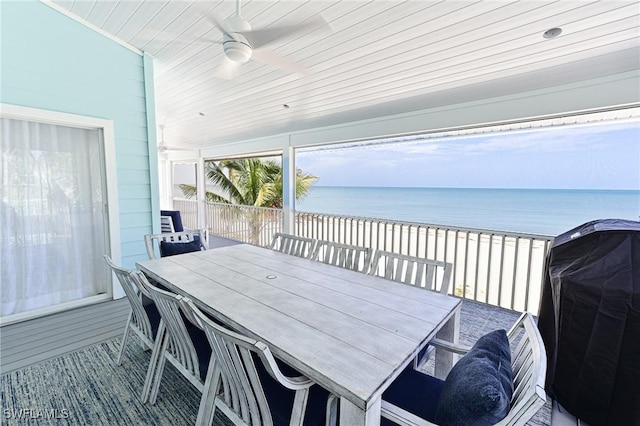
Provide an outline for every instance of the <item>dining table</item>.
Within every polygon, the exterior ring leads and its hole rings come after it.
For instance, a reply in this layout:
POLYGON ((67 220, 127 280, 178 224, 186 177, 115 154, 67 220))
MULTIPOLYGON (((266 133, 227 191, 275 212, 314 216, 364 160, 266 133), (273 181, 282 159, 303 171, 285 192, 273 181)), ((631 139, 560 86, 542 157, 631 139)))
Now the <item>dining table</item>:
MULTIPOLYGON (((203 251, 137 262, 137 267, 146 275, 176 293, 190 298, 200 309, 232 329, 265 343, 276 356, 339 398, 340 424, 350 426, 380 424, 382 394, 398 375, 411 364, 416 356, 435 337, 457 344, 459 331, 461 299, 354 271, 248 244, 238 244, 203 251)), ((435 350, 435 375, 444 378, 454 362, 452 353, 435 350)))

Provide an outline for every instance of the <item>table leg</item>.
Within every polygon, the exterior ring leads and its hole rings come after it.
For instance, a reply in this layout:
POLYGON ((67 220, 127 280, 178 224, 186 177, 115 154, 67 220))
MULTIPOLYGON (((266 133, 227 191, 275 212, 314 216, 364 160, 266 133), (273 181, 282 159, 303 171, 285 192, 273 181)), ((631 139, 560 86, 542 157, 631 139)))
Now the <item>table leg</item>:
MULTIPOLYGON (((457 344, 459 343, 460 317, 461 308, 459 306, 452 316, 436 334, 437 338, 457 344)), ((434 374, 436 377, 444 380, 453 366, 456 354, 455 353, 436 348, 435 359, 435 369, 434 374)))
POLYGON ((350 401, 345 398, 340 398, 340 425, 361 426, 379 426, 381 417, 381 399, 379 398, 369 404, 366 411, 358 407, 350 401))

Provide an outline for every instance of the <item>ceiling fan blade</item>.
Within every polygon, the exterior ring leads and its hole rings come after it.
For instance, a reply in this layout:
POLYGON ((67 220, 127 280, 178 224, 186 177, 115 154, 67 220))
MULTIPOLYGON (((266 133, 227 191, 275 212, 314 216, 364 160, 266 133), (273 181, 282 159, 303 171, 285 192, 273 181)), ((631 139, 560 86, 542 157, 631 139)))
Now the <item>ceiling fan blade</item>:
POLYGON ((169 151, 193 151, 193 149, 180 147, 176 146, 170 146, 163 142, 161 142, 158 146, 158 152, 163 153, 165 153, 169 151))
POLYGON ((291 73, 305 75, 309 75, 310 71, 298 63, 276 52, 266 49, 253 49, 252 59, 257 61, 283 69, 291 73))
POLYGON ((296 34, 313 30, 324 30, 331 31, 331 28, 321 15, 317 15, 301 23, 292 25, 275 26, 261 29, 257 29, 244 33, 251 43, 254 49, 261 48, 285 38, 289 38, 296 34))
POLYGON ((237 75, 239 68, 240 64, 229 59, 225 57, 223 57, 222 63, 215 72, 215 76, 222 79, 229 80, 233 79, 237 75))
POLYGON ((219 19, 213 12, 203 13, 205 20, 216 27, 225 35, 235 40, 230 29, 226 24, 224 20, 219 19))

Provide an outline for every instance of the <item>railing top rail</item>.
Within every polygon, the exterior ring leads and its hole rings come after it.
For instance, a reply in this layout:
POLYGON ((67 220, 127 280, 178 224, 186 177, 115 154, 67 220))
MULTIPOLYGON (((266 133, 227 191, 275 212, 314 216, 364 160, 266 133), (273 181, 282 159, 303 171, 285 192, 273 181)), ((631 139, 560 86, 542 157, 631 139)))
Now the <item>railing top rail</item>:
POLYGON ((280 212, 283 210, 280 208, 262 207, 247 205, 213 202, 207 201, 205 205, 210 205, 224 207, 233 208, 237 209, 240 208, 256 210, 271 211, 276 212, 280 212))
POLYGON ((510 237, 514 237, 552 241, 555 237, 543 234, 525 233, 478 228, 462 227, 450 225, 430 224, 426 223, 403 221, 399 220, 375 218, 359 216, 342 215, 334 214, 300 211, 294 213, 309 215, 316 217, 333 217, 345 219, 369 221, 392 225, 400 225, 420 227, 427 227, 442 230, 457 231, 505 236, 510 237))

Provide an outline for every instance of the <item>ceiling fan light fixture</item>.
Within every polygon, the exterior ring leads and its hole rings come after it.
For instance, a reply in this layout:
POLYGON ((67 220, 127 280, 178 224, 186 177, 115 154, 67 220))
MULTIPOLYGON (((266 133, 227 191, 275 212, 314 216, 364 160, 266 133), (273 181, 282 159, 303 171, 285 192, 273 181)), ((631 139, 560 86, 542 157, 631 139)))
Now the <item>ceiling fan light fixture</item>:
POLYGON ((239 4, 238 2, 236 15, 231 16, 225 21, 226 25, 229 29, 229 33, 225 32, 223 38, 223 48, 227 58, 234 62, 241 63, 247 62, 252 57, 252 48, 251 44, 247 38, 243 33, 247 33, 251 32, 251 25, 239 15, 239 4))
POLYGON ((250 45, 242 41, 229 38, 225 36, 225 40, 223 42, 223 46, 224 52, 227 58, 234 62, 240 63, 244 63, 248 61, 251 57, 252 53, 252 49, 250 45))

